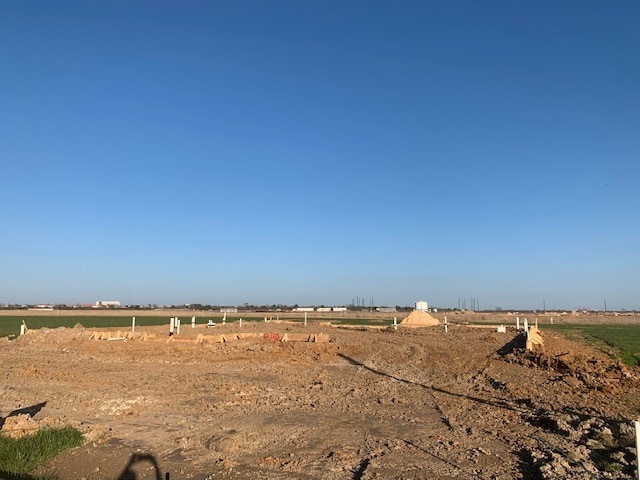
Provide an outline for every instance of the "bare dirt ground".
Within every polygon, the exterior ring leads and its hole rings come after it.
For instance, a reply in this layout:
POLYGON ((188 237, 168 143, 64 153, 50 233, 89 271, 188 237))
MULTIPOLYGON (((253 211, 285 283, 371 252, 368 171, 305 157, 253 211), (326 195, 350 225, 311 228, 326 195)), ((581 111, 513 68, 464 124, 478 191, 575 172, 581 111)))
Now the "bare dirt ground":
POLYGON ((311 322, 308 327, 263 322, 192 328, 183 324, 179 338, 194 340, 197 334, 242 332, 289 333, 328 333, 330 343, 287 343, 255 338, 215 344, 167 342, 167 327, 137 328, 138 332, 156 332, 157 341, 95 341, 84 328, 33 331, 13 341, 1 341, 0 415, 5 419, 23 409, 40 425, 73 425, 86 434, 87 444, 64 453, 41 468, 40 474, 56 474, 61 479, 167 478, 174 479, 435 479, 634 478, 633 422, 640 409, 640 373, 615 362, 603 354, 544 330, 545 351, 535 354, 512 349, 520 344, 513 330, 505 334, 452 325, 446 335, 441 327, 379 331, 342 330, 311 322))

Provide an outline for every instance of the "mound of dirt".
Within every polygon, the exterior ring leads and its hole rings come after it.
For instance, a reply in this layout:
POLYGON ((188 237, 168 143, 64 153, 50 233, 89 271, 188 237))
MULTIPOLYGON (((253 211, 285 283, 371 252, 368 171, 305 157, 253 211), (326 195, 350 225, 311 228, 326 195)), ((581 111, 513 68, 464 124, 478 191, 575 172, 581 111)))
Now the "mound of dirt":
POLYGON ((559 373, 564 381, 575 388, 582 387, 599 390, 614 395, 620 393, 624 385, 635 386, 639 385, 640 377, 635 370, 628 367, 618 360, 585 356, 568 352, 564 352, 558 355, 551 355, 547 353, 527 351, 523 349, 517 349, 504 357, 507 362, 516 363, 530 367, 539 367, 559 373))
POLYGON ((420 311, 416 310, 411 313, 399 323, 403 326, 413 327, 434 326, 440 325, 440 321, 424 311, 420 311))
POLYGON ((2 434, 12 438, 19 438, 25 435, 33 433, 39 429, 37 423, 29 414, 17 414, 19 415, 10 416, 5 419, 1 429, 2 434))
POLYGON ((26 334, 18 337, 16 341, 22 344, 43 343, 61 343, 73 340, 83 340, 88 338, 83 327, 77 325, 73 328, 60 327, 53 329, 44 327, 39 329, 33 329, 27 330, 26 334))

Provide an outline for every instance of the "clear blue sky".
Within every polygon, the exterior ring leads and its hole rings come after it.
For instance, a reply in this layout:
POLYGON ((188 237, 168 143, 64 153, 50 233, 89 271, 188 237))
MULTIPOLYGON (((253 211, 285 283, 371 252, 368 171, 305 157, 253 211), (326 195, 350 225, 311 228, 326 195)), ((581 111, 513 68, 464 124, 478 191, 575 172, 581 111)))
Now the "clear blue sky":
POLYGON ((640 309, 640 5, 638 1, 461 1, 185 2, 133 1, 40 2, 19 0, 0 2, 0 302, 90 302, 115 299, 127 303, 247 303, 347 304, 359 295, 378 304, 403 305, 422 299, 439 306, 456 306, 458 297, 479 299, 481 307, 551 308, 594 307, 640 309))

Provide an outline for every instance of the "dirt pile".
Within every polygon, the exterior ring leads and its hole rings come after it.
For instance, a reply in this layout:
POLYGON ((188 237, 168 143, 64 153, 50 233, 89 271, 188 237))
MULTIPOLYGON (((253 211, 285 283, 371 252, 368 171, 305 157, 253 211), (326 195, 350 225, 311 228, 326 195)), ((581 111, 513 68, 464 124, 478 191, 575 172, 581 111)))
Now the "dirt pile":
POLYGON ((440 321, 424 311, 420 311, 416 310, 411 313, 400 322, 400 325, 409 327, 413 327, 434 326, 440 325, 440 321))
POLYGON ((38 430, 37 422, 27 414, 18 414, 20 415, 10 416, 3 420, 3 424, 0 430, 1 433, 11 438, 17 438, 33 433, 38 430))
POLYGON ((583 355, 566 352, 554 355, 547 352, 535 352, 517 349, 503 357, 506 361, 530 367, 537 367, 557 372, 563 381, 574 388, 595 389, 610 394, 619 394, 625 386, 639 386, 640 378, 636 369, 631 369, 618 360, 583 355))
POLYGON ((528 458, 537 478, 548 480, 559 480, 567 478, 585 479, 600 478, 628 478, 634 473, 635 453, 634 445, 635 435, 632 421, 623 419, 588 415, 573 411, 553 412, 538 411, 535 415, 530 415, 525 421, 554 435, 551 440, 544 443, 540 442, 527 446, 523 452, 528 458))
POLYGON ((26 334, 18 337, 15 341, 21 343, 29 344, 30 343, 59 343, 66 342, 70 340, 84 340, 87 335, 83 326, 79 323, 73 328, 60 327, 52 329, 48 328, 33 329, 27 330, 26 334))
POLYGON ((12 438, 19 438, 28 435, 36 434, 40 430, 54 428, 60 428, 68 426, 63 424, 54 418, 40 416, 37 420, 32 413, 17 413, 20 412, 28 412, 32 410, 28 408, 21 410, 17 410, 4 417, 0 417, 0 435, 12 438))

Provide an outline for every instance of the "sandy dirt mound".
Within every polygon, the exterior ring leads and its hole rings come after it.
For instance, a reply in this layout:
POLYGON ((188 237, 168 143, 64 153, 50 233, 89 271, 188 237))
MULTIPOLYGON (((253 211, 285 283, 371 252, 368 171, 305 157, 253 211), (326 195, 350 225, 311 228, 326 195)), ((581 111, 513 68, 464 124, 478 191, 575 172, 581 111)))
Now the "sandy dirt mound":
POLYGON ((440 321, 429 314, 423 311, 418 311, 416 310, 409 314, 406 318, 401 321, 400 325, 405 326, 413 327, 430 326, 435 326, 440 325, 440 321))

